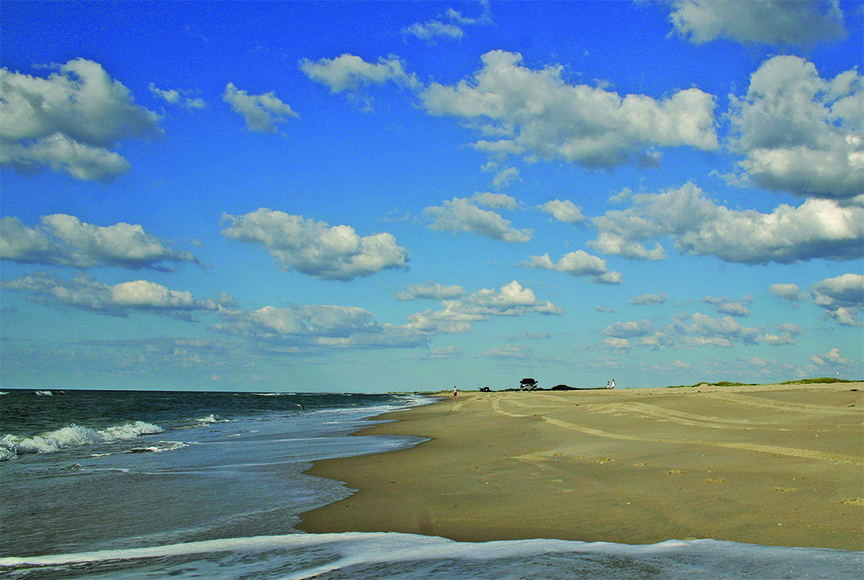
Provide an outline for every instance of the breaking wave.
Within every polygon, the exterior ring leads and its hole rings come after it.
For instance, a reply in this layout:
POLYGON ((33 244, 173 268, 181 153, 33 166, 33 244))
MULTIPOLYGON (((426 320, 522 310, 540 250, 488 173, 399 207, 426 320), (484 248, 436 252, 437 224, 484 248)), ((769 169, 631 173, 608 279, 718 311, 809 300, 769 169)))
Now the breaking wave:
POLYGON ((119 440, 131 439, 143 435, 160 433, 164 431, 160 426, 140 421, 135 421, 98 430, 74 424, 49 432, 28 437, 22 437, 11 434, 7 434, 0 438, 0 461, 13 459, 20 455, 40 453, 54 453, 67 448, 106 443, 119 440))

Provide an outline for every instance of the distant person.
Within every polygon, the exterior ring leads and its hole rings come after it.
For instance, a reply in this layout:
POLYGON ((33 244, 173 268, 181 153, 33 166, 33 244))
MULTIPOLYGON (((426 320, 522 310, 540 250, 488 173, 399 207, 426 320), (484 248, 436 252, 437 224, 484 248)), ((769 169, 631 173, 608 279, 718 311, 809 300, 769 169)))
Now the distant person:
POLYGON ((607 384, 606 388, 609 389, 611 388, 610 383, 610 381, 607 381, 607 384))
POLYGON ((455 385, 453 388, 453 394, 454 400, 457 396, 457 388, 455 385))
POLYGON ((612 379, 611 384, 611 389, 614 389, 615 387, 615 381, 616 380, 612 379))

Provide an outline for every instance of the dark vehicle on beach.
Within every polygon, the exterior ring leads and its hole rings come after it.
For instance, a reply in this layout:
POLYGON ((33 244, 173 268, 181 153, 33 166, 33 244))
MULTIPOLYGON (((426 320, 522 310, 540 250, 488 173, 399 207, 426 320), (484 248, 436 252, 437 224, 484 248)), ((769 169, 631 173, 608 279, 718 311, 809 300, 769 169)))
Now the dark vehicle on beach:
POLYGON ((532 391, 537 389, 537 381, 532 378, 523 378, 520 383, 520 389, 524 391, 529 390, 527 391, 532 391))

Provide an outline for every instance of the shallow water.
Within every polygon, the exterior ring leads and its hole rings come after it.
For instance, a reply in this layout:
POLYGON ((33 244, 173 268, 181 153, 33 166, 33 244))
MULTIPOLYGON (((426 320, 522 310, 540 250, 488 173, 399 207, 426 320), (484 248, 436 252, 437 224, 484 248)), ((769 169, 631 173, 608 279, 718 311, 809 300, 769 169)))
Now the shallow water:
POLYGON ((766 547, 709 540, 673 541, 644 546, 548 540, 504 541, 472 544, 416 535, 347 533, 343 534, 299 534, 218 540, 144 548, 19 559, 0 558, 0 569, 13 579, 74 578, 101 578, 128 579, 174 577, 186 578, 235 579, 243 578, 297 580, 310 578, 329 579, 359 578, 370 579, 487 579, 492 580, 536 578, 570 580, 602 578, 675 580, 710 579, 762 580, 800 578, 834 580, 859 578, 864 567, 861 554, 834 550, 766 547))

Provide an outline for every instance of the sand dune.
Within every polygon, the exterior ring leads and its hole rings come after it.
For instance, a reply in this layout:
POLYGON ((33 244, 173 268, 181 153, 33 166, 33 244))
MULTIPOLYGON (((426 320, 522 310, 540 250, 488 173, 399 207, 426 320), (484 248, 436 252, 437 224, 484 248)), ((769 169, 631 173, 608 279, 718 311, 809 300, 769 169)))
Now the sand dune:
POLYGON ((358 491, 351 498, 304 515, 303 529, 313 532, 395 531, 437 535, 465 541, 540 537, 639 544, 674 539, 705 538, 770 545, 864 550, 864 383, 830 385, 717 387, 583 391, 472 393, 442 399, 441 403, 383 417, 399 421, 379 425, 362 434, 409 434, 431 439, 412 449, 379 455, 319 462, 311 474, 342 480, 358 491))

